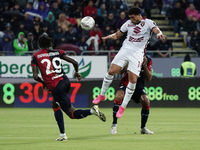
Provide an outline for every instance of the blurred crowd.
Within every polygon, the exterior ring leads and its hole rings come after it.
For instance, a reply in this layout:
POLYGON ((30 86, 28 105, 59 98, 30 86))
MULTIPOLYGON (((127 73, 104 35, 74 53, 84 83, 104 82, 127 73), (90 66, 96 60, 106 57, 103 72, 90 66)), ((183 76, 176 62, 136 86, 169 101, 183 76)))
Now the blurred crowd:
MULTIPOLYGON (((113 59, 116 54, 115 50, 119 50, 126 35, 115 41, 113 40, 102 40, 101 37, 116 32, 121 26, 124 23, 128 20, 128 15, 127 13, 129 8, 125 0, 86 0, 82 1, 76 0, 0 0, 0 52, 3 52, 3 55, 23 55, 28 51, 37 51, 39 48, 37 44, 37 41, 40 35, 45 34, 54 39, 54 48, 61 48, 65 50, 74 50, 77 55, 84 51, 91 51, 91 53, 84 53, 84 55, 108 55, 103 51, 111 51, 111 59, 113 59), (81 30, 80 23, 81 19, 86 16, 92 16, 95 21, 95 25, 93 29, 89 31, 81 30)), ((175 36, 184 36, 184 42, 188 46, 200 52, 200 46, 198 42, 200 40, 199 29, 199 20, 200 0, 144 0, 140 3, 139 1, 133 0, 133 5, 141 8, 142 14, 144 17, 151 18, 151 8, 158 8, 161 14, 165 14, 166 18, 164 19, 169 19, 171 24, 175 27, 175 36)), ((152 40, 148 47, 151 50, 163 49, 172 50, 171 42, 152 40)), ((151 38, 155 40, 155 35, 151 38)))

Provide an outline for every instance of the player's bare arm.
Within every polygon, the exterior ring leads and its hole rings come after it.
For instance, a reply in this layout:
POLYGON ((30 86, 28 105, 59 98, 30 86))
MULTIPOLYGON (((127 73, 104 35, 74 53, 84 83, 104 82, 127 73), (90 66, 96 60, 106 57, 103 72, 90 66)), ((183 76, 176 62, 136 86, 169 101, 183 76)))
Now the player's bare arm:
POLYGON ((161 31, 158 27, 154 27, 152 30, 157 36, 158 39, 162 39, 161 40, 166 38, 166 37, 161 31))
POLYGON ((117 32, 109 35, 105 37, 102 37, 102 39, 111 39, 115 40, 121 38, 119 37, 123 36, 123 34, 119 29, 117 32))
POLYGON ((65 55, 63 57, 64 60, 70 63, 72 63, 72 64, 75 69, 74 77, 78 79, 76 80, 79 81, 81 80, 81 75, 82 74, 78 73, 78 62, 70 57, 69 57, 65 55))
POLYGON ((151 81, 152 77, 152 73, 153 72, 149 71, 147 64, 147 60, 146 56, 144 56, 143 63, 144 71, 145 77, 147 81, 151 81))

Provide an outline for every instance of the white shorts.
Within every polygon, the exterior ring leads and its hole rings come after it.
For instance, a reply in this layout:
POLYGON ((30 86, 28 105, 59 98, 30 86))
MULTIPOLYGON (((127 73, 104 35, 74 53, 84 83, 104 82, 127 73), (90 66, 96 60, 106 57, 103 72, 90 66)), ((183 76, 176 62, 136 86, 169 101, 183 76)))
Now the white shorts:
POLYGON ((137 75, 138 76, 139 76, 141 69, 142 66, 144 53, 143 53, 140 51, 135 51, 127 49, 120 49, 120 50, 115 57, 111 63, 115 64, 123 68, 128 62, 129 64, 127 70, 128 70, 137 75))

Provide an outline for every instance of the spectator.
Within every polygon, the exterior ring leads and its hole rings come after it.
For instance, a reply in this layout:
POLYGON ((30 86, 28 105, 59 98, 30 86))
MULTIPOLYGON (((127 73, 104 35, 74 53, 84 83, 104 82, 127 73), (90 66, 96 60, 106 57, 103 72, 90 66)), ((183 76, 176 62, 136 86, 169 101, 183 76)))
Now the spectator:
POLYGON ((102 5, 103 1, 104 0, 96 0, 96 2, 94 4, 95 7, 99 9, 102 5))
POLYGON ((15 4, 13 8, 12 9, 12 10, 16 10, 20 12, 21 14, 22 12, 22 10, 21 10, 18 2, 15 2, 15 4))
POLYGON ((3 16, 0 16, 0 31, 4 31, 5 30, 6 22, 3 16))
POLYGON ((187 9, 185 10, 187 18, 190 14, 191 15, 193 16, 193 20, 196 21, 199 19, 199 15, 197 10, 195 8, 194 4, 191 3, 187 9))
POLYGON ((64 0, 57 0, 58 6, 60 10, 63 10, 63 6, 66 4, 62 1, 64 0))
POLYGON ((161 52, 163 51, 167 51, 165 50, 170 51, 173 49, 172 46, 171 42, 169 40, 168 41, 166 37, 164 40, 159 40, 156 44, 157 50, 157 54, 155 54, 155 56, 160 57, 169 57, 169 52, 161 52))
POLYGON ((68 31, 68 27, 70 23, 70 22, 66 20, 66 15, 63 13, 62 12, 59 16, 59 18, 60 19, 56 20, 57 26, 60 26, 61 27, 63 32, 66 33, 64 32, 68 31))
POLYGON ((181 34, 183 37, 185 45, 187 45, 187 43, 190 39, 192 31, 196 30, 197 29, 197 25, 196 21, 193 20, 197 20, 191 15, 190 15, 184 20, 183 27, 183 31, 182 29, 181 34))
POLYGON ((191 62, 191 59, 189 54, 187 54, 184 59, 184 61, 181 65, 181 70, 180 68, 181 72, 181 75, 186 78, 190 77, 194 77, 195 74, 196 76, 196 67, 195 63, 191 62))
MULTIPOLYGON (((26 41, 24 39, 24 33, 22 32, 21 31, 18 35, 18 39, 15 39, 13 42, 13 46, 15 54, 18 55, 22 52, 24 52, 28 51, 28 45, 26 41)), ((23 53, 22 55, 24 55, 23 53)))
POLYGON ((10 23, 7 23, 5 27, 6 29, 4 32, 5 35, 8 35, 9 38, 12 42, 15 38, 15 35, 13 31, 12 32, 10 23))
POLYGON ((120 18, 118 20, 117 18, 116 24, 116 28, 119 29, 120 29, 121 26, 127 21, 125 12, 122 11, 120 14, 120 18))
POLYGON ((46 17, 44 22, 51 23, 54 21, 55 21, 55 19, 54 15, 50 10, 47 17, 46 17))
POLYGON ((107 16, 106 4, 105 6, 104 2, 98 10, 98 16, 100 16, 104 18, 108 17, 107 16))
POLYGON ((64 3, 68 5, 74 5, 73 0, 63 0, 64 3))
POLYGON ((157 35, 154 33, 152 33, 152 36, 151 36, 149 44, 147 46, 146 50, 146 54, 151 57, 153 57, 154 53, 150 53, 149 51, 151 51, 156 50, 158 45, 155 44, 160 40, 158 38, 157 40, 157 35))
POLYGON ((62 30, 61 26, 57 26, 56 31, 52 34, 54 35, 52 35, 55 41, 54 42, 54 47, 56 47, 61 44, 68 42, 67 41, 65 37, 66 37, 62 30))
POLYGON ((198 30, 195 30, 191 37, 190 44, 192 47, 192 49, 197 51, 199 58, 200 56, 200 34, 198 30))
POLYGON ((31 31, 33 27, 33 23, 29 18, 29 14, 27 13, 25 13, 24 18, 24 20, 22 21, 24 25, 24 28, 29 31, 31 31))
POLYGON ((28 50, 31 51, 36 51, 38 48, 37 42, 35 41, 32 33, 30 33, 32 32, 28 33, 28 38, 27 36, 28 42, 27 40, 28 46, 28 50))
POLYGON ((184 10, 188 7, 189 3, 188 0, 179 0, 180 4, 181 2, 181 6, 184 10))
POLYGON ((113 33, 116 29, 116 19, 114 17, 113 13, 109 13, 107 18, 106 19, 104 23, 104 26, 109 25, 111 29, 112 31, 113 29, 113 33))
POLYGON ((0 52, 3 52, 3 55, 8 56, 13 55, 12 51, 13 53, 14 52, 13 49, 13 47, 12 42, 7 34, 4 34, 3 38, 0 44, 0 52), (10 52, 11 50, 11 53, 8 52, 10 52))
MULTIPOLYGON (((83 18, 83 14, 82 11, 81 6, 78 6, 74 12, 72 13, 71 17, 73 17, 77 19, 83 18)), ((69 16, 70 16, 70 15, 69 14, 69 16)))
POLYGON ((186 17, 186 16, 185 12, 183 8, 181 8, 181 6, 180 2, 177 2, 175 5, 175 7, 172 11, 171 19, 171 23, 174 27, 175 35, 179 35, 180 26, 181 27, 183 26, 183 22, 186 17))
POLYGON ((141 10, 141 14, 143 17, 144 13, 143 10, 141 6, 141 3, 139 1, 135 1, 134 6, 136 6, 140 8, 141 10))
POLYGON ((198 0, 193 0, 194 5, 197 11, 199 12, 200 10, 200 1, 198 0))
POLYGON ((65 5, 63 8, 63 13, 67 16, 71 16, 71 12, 68 5, 65 5))
POLYGON ((87 43, 86 42, 86 37, 84 36, 82 36, 81 40, 76 43, 76 44, 80 49, 83 53, 83 51, 88 51, 89 49, 89 47, 87 43))
POLYGON ((97 10, 93 5, 93 1, 91 0, 88 2, 88 4, 83 10, 84 17, 87 16, 97 15, 97 10))
POLYGON ((42 21, 42 18, 38 15, 34 16, 34 17, 32 21, 34 25, 37 24, 39 24, 40 25, 42 21))
POLYGON ((3 12, 5 12, 9 10, 9 3, 5 2, 7 3, 4 3, 3 10, 3 12))
POLYGON ((37 41, 39 37, 42 33, 41 29, 40 28, 40 24, 36 23, 34 26, 34 29, 32 31, 34 38, 35 41, 37 41))
POLYGON ((102 32, 99 30, 98 24, 95 24, 94 28, 92 28, 94 29, 90 31, 90 38, 85 42, 90 46, 90 50, 92 50, 93 48, 91 47, 94 47, 95 52, 96 50, 96 53, 99 49, 98 50, 99 44, 100 43, 101 43, 102 32))
POLYGON ((58 8, 58 4, 55 0, 53 3, 53 9, 52 7, 51 11, 54 15, 56 20, 60 17, 58 16, 63 12, 58 8))
POLYGON ((111 9, 109 10, 109 14, 111 14, 112 13, 114 17, 114 18, 118 18, 119 17, 119 13, 120 13, 119 9, 117 9, 116 3, 113 3, 111 9))
POLYGON ((151 18, 151 10, 153 6, 154 2, 153 0, 143 0, 143 1, 142 5, 145 11, 147 18, 151 18))
POLYGON ((42 34, 46 33, 49 37, 53 37, 52 36, 47 23, 43 23, 42 26, 42 34))
POLYGON ((26 38, 28 34, 28 32, 24 27, 24 25, 22 21, 19 25, 19 28, 16 30, 15 35, 16 38, 19 32, 23 32, 26 38))
MULTIPOLYGON (((36 11, 33 7, 33 3, 29 2, 26 4, 26 9, 25 7, 24 13, 29 12, 35 14, 36 12, 36 11)), ((29 15, 29 19, 32 20, 34 16, 33 15, 29 15)))
POLYGON ((154 0, 156 6, 159 10, 160 14, 162 9, 163 4, 163 0, 154 0))
POLYGON ((44 21, 45 19, 48 15, 48 9, 46 7, 45 3, 42 1, 41 3, 40 1, 39 8, 37 11, 37 15, 38 13, 41 17, 42 15, 42 17, 44 21))
POLYGON ((90 37, 96 37, 98 41, 98 43, 101 43, 101 38, 103 34, 102 33, 99 28, 98 24, 94 24, 96 25, 94 26, 93 30, 90 31, 90 37))
POLYGON ((115 50, 120 50, 121 46, 122 48, 122 43, 118 38, 116 41, 115 39, 113 46, 115 50))
POLYGON ((68 27, 69 30, 68 31, 67 30, 65 34, 67 38, 67 42, 71 44, 74 44, 74 46, 77 42, 78 41, 76 32, 74 30, 74 25, 70 24, 68 27))

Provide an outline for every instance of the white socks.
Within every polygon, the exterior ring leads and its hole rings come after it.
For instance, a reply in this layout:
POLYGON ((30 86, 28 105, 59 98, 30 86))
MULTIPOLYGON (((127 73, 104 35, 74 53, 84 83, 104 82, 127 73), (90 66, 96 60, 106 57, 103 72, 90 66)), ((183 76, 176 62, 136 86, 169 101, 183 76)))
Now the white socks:
POLYGON ((107 73, 106 72, 106 76, 104 78, 102 86, 101 93, 99 93, 103 96, 105 96, 105 94, 111 83, 112 83, 113 79, 114 76, 110 75, 107 73))
POLYGON ((134 83, 134 84, 129 82, 126 88, 125 96, 124 97, 123 101, 121 105, 123 108, 127 108, 126 107, 130 100, 135 90, 136 83, 134 83))
POLYGON ((66 135, 66 133, 60 133, 60 137, 65 137, 66 135))

